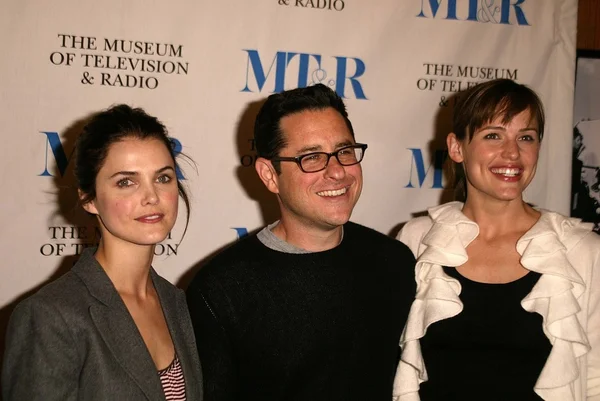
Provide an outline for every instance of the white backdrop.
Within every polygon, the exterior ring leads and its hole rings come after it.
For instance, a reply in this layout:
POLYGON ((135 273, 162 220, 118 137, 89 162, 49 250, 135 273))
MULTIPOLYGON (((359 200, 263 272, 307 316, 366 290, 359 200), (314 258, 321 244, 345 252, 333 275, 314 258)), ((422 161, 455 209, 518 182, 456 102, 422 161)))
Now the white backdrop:
POLYGON ((529 202, 568 214, 577 0, 235 0, 229 1, 183 0, 159 1, 125 0, 3 0, 0 13, 2 146, 0 152, 2 200, 0 211, 0 305, 5 310, 38 286, 68 269, 81 245, 95 243, 94 234, 83 214, 74 212, 71 153, 82 120, 91 113, 119 102, 142 107, 163 121, 198 168, 183 164, 192 199, 192 216, 187 236, 179 246, 183 217, 155 260, 155 268, 170 281, 185 286, 200 261, 237 238, 238 233, 253 230, 278 217, 274 199, 260 185, 253 170, 252 122, 259 102, 274 91, 323 82, 345 96, 358 141, 370 144, 363 165, 366 186, 352 219, 388 234, 415 214, 448 199, 449 189, 440 169, 444 159, 443 140, 448 131, 454 93, 470 84, 495 77, 509 77, 532 86, 544 99, 548 121, 538 173, 528 192, 529 202))

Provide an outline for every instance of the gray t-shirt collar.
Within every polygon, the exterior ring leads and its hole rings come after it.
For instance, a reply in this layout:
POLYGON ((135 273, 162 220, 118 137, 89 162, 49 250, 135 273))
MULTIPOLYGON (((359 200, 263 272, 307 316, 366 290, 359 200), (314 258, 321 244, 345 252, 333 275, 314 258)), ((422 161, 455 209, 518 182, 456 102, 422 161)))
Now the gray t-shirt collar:
MULTIPOLYGON (((277 221, 267 226, 260 231, 257 235, 258 239, 266 246, 271 249, 281 252, 293 254, 303 254, 312 253, 312 252, 302 248, 297 247, 281 239, 275 235, 272 231, 279 223, 279 219, 277 221)), ((343 226, 342 228, 342 239, 343 237, 343 226)))

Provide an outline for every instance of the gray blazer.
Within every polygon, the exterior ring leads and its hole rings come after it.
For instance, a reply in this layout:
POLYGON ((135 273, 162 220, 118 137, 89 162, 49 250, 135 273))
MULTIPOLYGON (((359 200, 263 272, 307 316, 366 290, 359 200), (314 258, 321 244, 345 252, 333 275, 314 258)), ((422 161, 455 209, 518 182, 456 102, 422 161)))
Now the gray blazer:
MULTIPOLYGON (((93 256, 95 249, 85 249, 72 270, 22 302, 16 307, 9 321, 2 375, 2 393, 4 401, 99 400, 140 400, 161 401, 165 399, 156 367, 132 318, 109 278, 93 256)), ((202 374, 190 318, 183 291, 175 287, 151 269, 151 277, 159 297, 169 330, 184 373, 187 401, 202 400, 202 374)))

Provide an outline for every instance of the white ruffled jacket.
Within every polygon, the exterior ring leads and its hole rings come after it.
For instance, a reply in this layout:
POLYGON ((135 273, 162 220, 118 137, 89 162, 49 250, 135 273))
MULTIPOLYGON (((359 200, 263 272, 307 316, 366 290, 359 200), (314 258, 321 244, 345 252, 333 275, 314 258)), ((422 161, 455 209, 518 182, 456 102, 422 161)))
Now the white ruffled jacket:
MULTIPOLYGON (((592 225, 555 213, 542 210, 540 219, 517 243, 517 250, 521 256, 521 264, 529 270, 540 273, 541 277, 531 291, 520 303, 526 311, 539 313, 543 318, 543 330, 553 347, 533 390, 546 401, 567 401, 600 400, 600 237, 591 231, 592 225)), ((429 209, 429 216, 409 220, 397 238, 408 245, 417 258, 416 271, 417 291, 400 342, 403 351, 394 382, 394 401, 419 401, 419 384, 427 380, 426 362, 422 357, 419 339, 424 336, 428 326, 438 321, 458 315, 464 309, 459 296, 461 289, 459 282, 444 273, 441 266, 460 266, 467 261, 466 247, 479 235, 479 226, 462 213, 462 202, 453 202, 429 209)))

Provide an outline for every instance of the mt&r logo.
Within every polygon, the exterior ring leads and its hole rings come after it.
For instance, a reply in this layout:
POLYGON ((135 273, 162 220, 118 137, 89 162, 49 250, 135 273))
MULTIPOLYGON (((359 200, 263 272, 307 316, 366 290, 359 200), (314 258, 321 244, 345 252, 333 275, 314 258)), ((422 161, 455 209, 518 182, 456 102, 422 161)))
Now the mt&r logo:
POLYGON ((428 163, 426 157, 428 152, 418 148, 408 148, 412 156, 408 182, 403 188, 423 188, 440 189, 445 188, 449 185, 444 179, 444 165, 448 157, 447 149, 437 149, 433 151, 432 159, 428 163))
POLYGON ((471 21, 485 23, 512 25, 525 25, 530 26, 522 7, 526 0, 420 0, 421 4, 420 12, 415 16, 423 18, 439 18, 449 20, 471 21), (443 2, 445 7, 441 8, 443 2))
POLYGON ((361 58, 341 56, 325 57, 319 54, 277 51, 267 66, 264 62, 270 58, 262 57, 257 49, 244 49, 247 55, 247 65, 245 86, 240 92, 261 92, 265 89, 272 93, 277 93, 289 89, 308 86, 320 83, 327 85, 333 89, 343 98, 367 99, 362 86, 359 80, 367 70, 364 62, 361 58))
MULTIPOLYGON (((45 153, 44 170, 37 176, 50 177, 56 176, 51 171, 56 171, 60 177, 64 177, 66 171, 71 162, 74 150, 71 150, 67 156, 58 132, 46 131, 42 131, 41 134, 45 135, 46 146, 45 153), (50 164, 50 170, 49 167, 49 155, 54 161, 54 165, 50 164), (56 170, 52 169, 56 165, 56 170)), ((176 157, 182 150, 182 143, 177 139, 172 137, 170 138, 173 143, 173 150, 176 157)), ((178 179, 185 179, 181 171, 178 169, 176 173, 178 179)))

